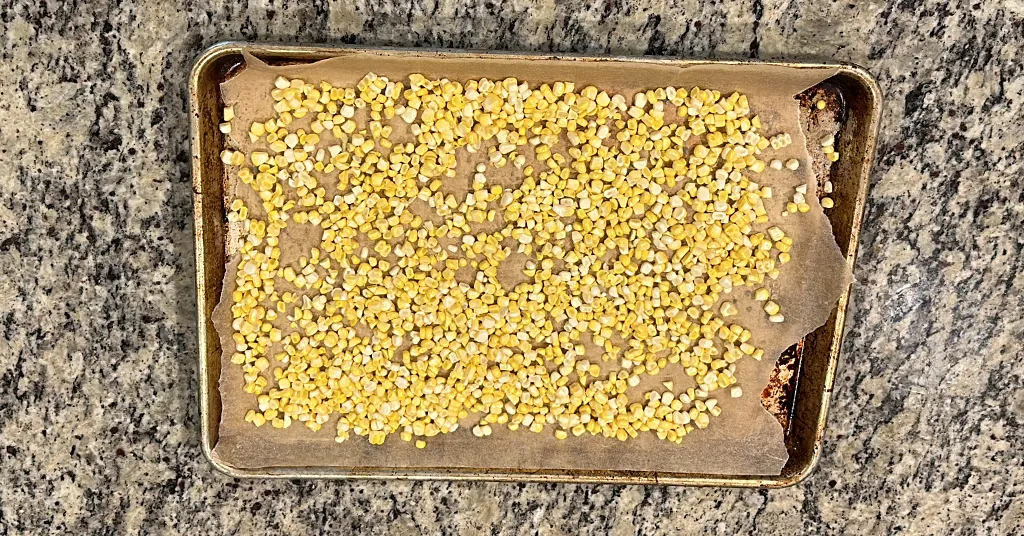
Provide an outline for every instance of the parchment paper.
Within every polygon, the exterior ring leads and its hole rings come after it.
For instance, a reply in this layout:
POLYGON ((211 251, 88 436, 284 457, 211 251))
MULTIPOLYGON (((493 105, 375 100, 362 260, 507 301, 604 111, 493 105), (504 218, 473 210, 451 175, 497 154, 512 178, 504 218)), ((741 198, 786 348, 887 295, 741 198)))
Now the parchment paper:
MULTIPOLYGON (((742 312, 729 319, 747 327, 765 354, 760 362, 746 357, 738 362, 736 375, 745 395, 733 400, 725 390, 716 393, 723 412, 704 430, 695 430, 678 445, 646 433, 626 442, 586 434, 556 441, 551 425, 538 435, 522 428, 513 433, 502 425, 492 425, 494 435, 481 439, 470 434, 473 415, 456 432, 432 437, 423 451, 391 434, 383 446, 372 445, 358 435, 337 444, 334 418, 315 434, 296 421, 289 429, 257 428, 243 421, 245 413, 256 406, 256 396, 243 392, 242 369, 223 357, 219 390, 223 403, 219 439, 212 454, 222 462, 239 468, 328 466, 348 468, 445 468, 618 470, 747 475, 779 475, 788 458, 780 424, 762 405, 760 396, 781 352, 824 323, 850 280, 850 273, 815 195, 807 195, 812 211, 780 218, 782 208, 798 184, 809 184, 808 192, 815 192, 795 95, 834 74, 833 69, 797 69, 775 66, 713 64, 682 67, 659 63, 624 63, 543 59, 515 60, 478 56, 412 55, 381 52, 349 52, 314 64, 272 67, 249 55, 245 70, 220 86, 224 103, 233 106, 236 116, 229 144, 247 152, 254 148, 247 136, 248 125, 274 116, 269 92, 277 75, 314 82, 327 81, 336 87, 353 87, 368 71, 404 82, 410 73, 461 81, 483 77, 500 80, 512 75, 534 87, 559 80, 575 82, 577 90, 590 84, 631 98, 634 91, 669 86, 717 89, 727 94, 735 90, 747 94, 753 114, 761 116, 764 136, 788 131, 794 143, 785 149, 767 151, 761 158, 798 159, 805 164, 796 172, 767 169, 753 179, 774 187, 775 197, 765 203, 773 222, 793 238, 792 260, 777 281, 768 281, 787 318, 783 324, 771 324, 746 287, 722 297, 733 300, 742 312)), ((223 347, 232 348, 230 295, 235 287, 237 255, 229 249, 221 299, 213 318, 223 347)), ((318 243, 319 226, 290 224, 281 239, 284 264, 294 255, 318 243)), ((673 365, 646 383, 662 390, 660 381, 673 380, 677 393, 694 384, 679 365, 673 365)), ((250 188, 237 182, 232 171, 227 175, 226 196, 256 201, 250 188)), ((512 165, 500 170, 488 169, 489 179, 517 172, 512 165)), ((470 178, 460 175, 452 187, 464 189, 470 178)), ((469 168, 460 161, 469 155, 461 151, 459 170, 469 168)), ((249 202, 250 209, 260 210, 259 203, 249 202)))

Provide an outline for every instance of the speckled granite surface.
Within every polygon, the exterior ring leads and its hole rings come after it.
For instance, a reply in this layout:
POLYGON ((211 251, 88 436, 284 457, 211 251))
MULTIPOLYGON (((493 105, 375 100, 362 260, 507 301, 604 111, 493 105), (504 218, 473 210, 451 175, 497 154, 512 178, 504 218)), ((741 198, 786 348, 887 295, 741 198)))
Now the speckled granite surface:
POLYGON ((0 534, 266 533, 495 534, 821 533, 1022 534, 1024 522, 1024 192, 1024 5, 1018 0, 879 2, 805 0, 801 2, 617 1, 321 2, 84 2, 77 4, 0 1, 0 358, 0 534), (744 58, 837 59, 859 62, 877 76, 888 98, 856 276, 856 297, 820 468, 800 486, 772 491, 507 484, 239 481, 217 474, 201 456, 198 439, 186 78, 193 58, 206 46, 231 37, 267 40, 744 58))

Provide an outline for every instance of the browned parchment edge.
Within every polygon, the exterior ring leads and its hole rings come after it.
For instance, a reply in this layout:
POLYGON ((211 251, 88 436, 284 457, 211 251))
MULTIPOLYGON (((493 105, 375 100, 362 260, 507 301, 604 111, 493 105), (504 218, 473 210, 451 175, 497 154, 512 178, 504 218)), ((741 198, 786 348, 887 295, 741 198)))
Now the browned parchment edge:
POLYGON ((530 471, 433 468, 409 470, 390 468, 349 470, 336 468, 314 467, 240 469, 219 462, 212 453, 216 439, 219 405, 219 393, 210 375, 219 365, 211 362, 215 357, 211 347, 211 325, 207 305, 211 298, 207 270, 204 219, 210 210, 218 211, 218 221, 223 221, 221 200, 204 199, 204 178, 209 179, 206 166, 218 158, 216 147, 211 153, 209 134, 216 131, 217 117, 204 112, 204 106, 217 106, 215 89, 203 79, 220 59, 245 51, 266 58, 313 61, 353 50, 428 53, 452 57, 468 54, 524 60, 546 58, 585 61, 634 62, 685 66, 706 64, 733 65, 753 64, 782 66, 795 69, 831 67, 838 69, 838 75, 864 93, 866 108, 857 118, 861 123, 862 138, 857 142, 861 150, 854 154, 844 153, 844 159, 856 167, 842 184, 854 183, 843 202, 853 204, 846 253, 847 264, 853 266, 866 197, 871 163, 874 156, 881 105, 881 90, 872 75, 859 66, 842 63, 813 63, 689 60, 665 58, 516 53, 468 52, 447 50, 350 47, 294 46, 233 42, 224 42, 209 48, 196 59, 189 79, 196 270, 199 364, 199 398, 202 451, 218 471, 236 477, 425 480, 469 480, 678 485, 777 488, 796 484, 811 474, 821 456, 821 446, 851 292, 849 288, 840 296, 833 318, 810 335, 827 337, 827 356, 812 436, 801 439, 811 441, 811 454, 795 470, 776 476, 711 475, 623 471, 576 471, 554 470, 530 471))

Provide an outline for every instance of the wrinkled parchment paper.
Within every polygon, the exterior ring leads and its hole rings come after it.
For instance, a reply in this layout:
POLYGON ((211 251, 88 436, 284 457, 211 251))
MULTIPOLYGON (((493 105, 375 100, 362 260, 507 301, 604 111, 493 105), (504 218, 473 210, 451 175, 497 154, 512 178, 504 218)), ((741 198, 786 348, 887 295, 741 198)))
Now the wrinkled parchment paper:
MULTIPOLYGON (((793 240, 792 258, 777 281, 768 281, 787 318, 783 324, 771 324, 746 286, 726 296, 737 304, 741 314, 729 319, 747 327, 754 334, 751 341, 766 352, 761 362, 746 357, 738 362, 736 375, 745 395, 730 399, 727 390, 716 393, 723 412, 704 430, 696 430, 677 445, 645 432, 626 442, 586 434, 557 441, 550 425, 540 434, 523 429, 513 433, 502 425, 493 425, 493 436, 476 439, 469 430, 479 417, 472 414, 458 431, 428 439, 428 448, 421 450, 391 434, 383 446, 370 445, 366 439, 355 435, 343 444, 335 443, 335 419, 315 433, 296 421, 289 429, 257 428, 243 421, 245 413, 256 406, 256 396, 244 392, 241 368, 222 358, 219 392, 223 403, 218 441, 212 454, 221 462, 238 468, 287 467, 334 467, 357 470, 383 468, 436 468, 606 470, 745 475, 779 475, 788 458, 780 423, 762 406, 760 396, 781 352, 824 323, 850 280, 849 271, 815 195, 807 195, 812 211, 781 218, 780 212, 798 184, 809 184, 808 192, 814 192, 814 179, 807 164, 796 171, 767 169, 754 179, 774 187, 775 197, 765 203, 771 217, 793 240)), ((247 54, 245 70, 220 86, 224 105, 233 106, 236 117, 229 144, 247 152, 254 149, 247 136, 248 125, 274 116, 269 91, 278 75, 314 83, 324 80, 337 87, 353 87, 368 71, 403 82, 410 73, 461 81, 483 77, 500 80, 512 75, 534 87, 559 80, 575 82, 577 89, 592 84, 611 93, 618 92, 631 99, 634 90, 670 86, 689 88, 693 86, 747 94, 752 112, 762 118, 762 134, 791 133, 793 145, 762 157, 809 161, 795 95, 834 74, 832 69, 798 69, 776 66, 712 64, 681 67, 667 63, 538 59, 524 60, 476 55, 411 54, 382 51, 352 51, 318 63, 272 67, 247 54)), ((231 347, 230 295, 234 288, 237 259, 229 235, 226 269, 221 300, 212 317, 223 347, 231 347)), ((318 243, 320 227, 291 224, 281 236, 283 266, 318 243)), ((654 379, 645 377, 642 387, 663 389, 659 382, 672 379, 677 393, 694 384, 679 365, 671 365, 654 379)), ((225 195, 255 201, 251 189, 226 175, 225 195)), ((509 165, 501 170, 488 169, 488 179, 509 181, 518 170, 509 165)), ((454 180, 465 190, 471 172, 454 180)), ((603 373, 615 368, 613 363, 602 363, 603 373)), ((258 201, 247 205, 260 210, 258 201)), ((640 390, 629 397, 639 400, 640 390)))

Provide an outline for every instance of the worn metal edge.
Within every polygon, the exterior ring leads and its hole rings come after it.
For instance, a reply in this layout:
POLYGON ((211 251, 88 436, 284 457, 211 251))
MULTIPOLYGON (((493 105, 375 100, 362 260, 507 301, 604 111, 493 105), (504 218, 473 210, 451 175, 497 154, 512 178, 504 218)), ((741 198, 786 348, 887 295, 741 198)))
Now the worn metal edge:
MULTIPOLYGON (((881 117, 883 94, 876 78, 863 67, 853 64, 841 64, 839 73, 852 77, 870 96, 869 115, 865 143, 865 149, 858 174, 858 187, 851 224, 850 240, 846 257, 849 268, 854 268, 859 245, 859 240, 869 188, 871 171, 876 153, 878 133, 881 117)), ((841 295, 837 305, 836 319, 831 342, 830 355, 823 386, 822 403, 819 412, 812 457, 806 466, 795 474, 780 481, 778 487, 788 487, 801 482, 812 474, 820 462, 824 437, 835 379, 845 334, 846 321, 850 311, 853 282, 850 287, 841 295)))
POLYGON ((193 215, 196 273, 197 334, 199 359, 198 371, 201 447, 203 454, 218 471, 234 476, 240 476, 235 469, 220 462, 213 454, 212 433, 210 422, 210 406, 211 386, 208 380, 209 366, 207 357, 209 349, 209 334, 207 328, 209 320, 204 307, 207 287, 205 275, 205 255, 203 215, 204 195, 202 181, 202 142, 200 138, 200 103, 199 99, 200 79, 212 62, 222 56, 239 52, 242 48, 239 44, 231 42, 223 42, 214 45, 202 52, 195 60, 190 71, 189 82, 190 143, 192 171, 193 215))

